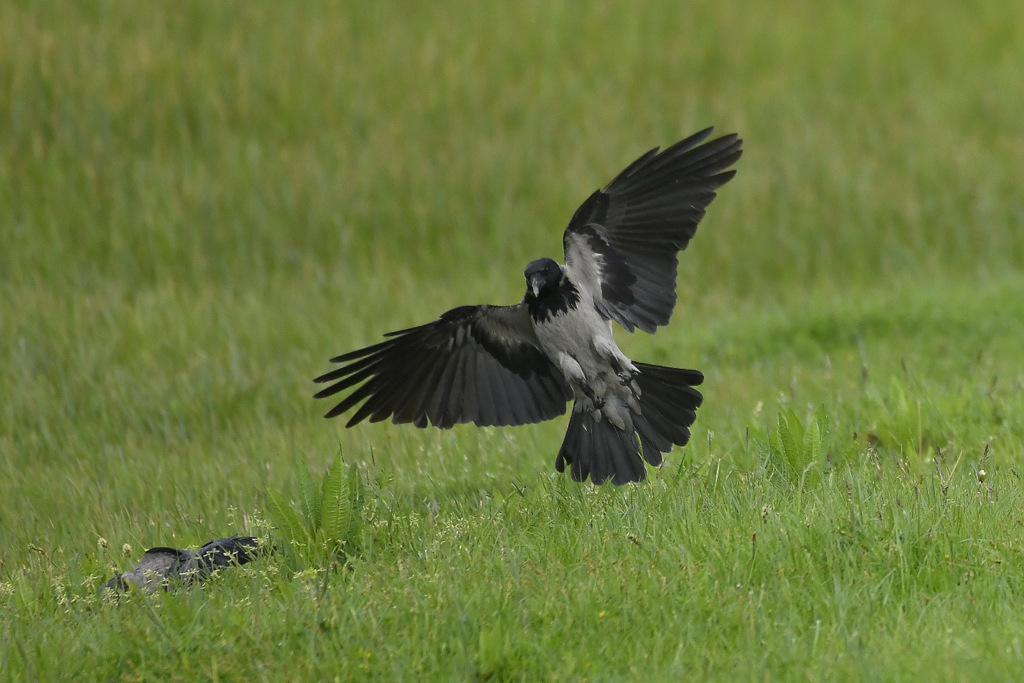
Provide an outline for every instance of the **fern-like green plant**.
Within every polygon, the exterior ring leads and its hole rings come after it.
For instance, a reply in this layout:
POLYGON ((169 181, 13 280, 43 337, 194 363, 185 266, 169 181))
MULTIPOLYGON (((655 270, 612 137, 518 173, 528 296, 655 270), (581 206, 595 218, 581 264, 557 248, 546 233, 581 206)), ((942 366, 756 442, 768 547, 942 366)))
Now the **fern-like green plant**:
POLYGON ((335 560, 341 560, 358 545, 365 501, 365 488, 359 470, 353 465, 346 467, 340 454, 334 460, 323 479, 321 486, 317 487, 306 465, 297 457, 296 462, 299 490, 299 513, 295 509, 291 502, 275 491, 268 491, 269 510, 278 534, 296 556, 311 565, 325 565, 335 560))
POLYGON ((918 467, 936 457, 939 446, 949 440, 943 436, 948 427, 940 414, 936 413, 927 398, 915 397, 904 379, 891 377, 888 390, 884 393, 874 386, 870 387, 866 393, 875 416, 875 425, 868 433, 869 442, 880 450, 885 449, 903 457, 912 467, 918 467))
POLYGON ((822 456, 822 433, 818 416, 810 416, 806 427, 791 408, 779 413, 777 428, 771 434, 770 439, 775 467, 791 481, 799 484, 801 489, 816 484, 820 481, 823 467, 822 456))

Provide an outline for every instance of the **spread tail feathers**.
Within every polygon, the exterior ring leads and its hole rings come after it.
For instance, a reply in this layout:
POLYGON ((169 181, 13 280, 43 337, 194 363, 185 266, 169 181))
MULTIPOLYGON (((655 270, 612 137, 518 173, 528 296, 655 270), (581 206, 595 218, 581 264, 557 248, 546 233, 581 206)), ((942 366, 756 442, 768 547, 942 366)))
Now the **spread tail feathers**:
POLYGON ((640 413, 631 413, 632 423, 623 431, 604 419, 597 420, 588 412, 573 412, 564 440, 556 460, 556 469, 562 473, 569 462, 572 480, 583 481, 589 476, 596 485, 611 479, 615 485, 644 480, 646 476, 643 460, 654 466, 661 466, 664 454, 674 445, 684 445, 691 438, 689 429, 696 417, 696 411, 704 398, 694 387, 704 381, 700 371, 673 368, 633 362, 640 374, 634 379, 640 389, 640 413))

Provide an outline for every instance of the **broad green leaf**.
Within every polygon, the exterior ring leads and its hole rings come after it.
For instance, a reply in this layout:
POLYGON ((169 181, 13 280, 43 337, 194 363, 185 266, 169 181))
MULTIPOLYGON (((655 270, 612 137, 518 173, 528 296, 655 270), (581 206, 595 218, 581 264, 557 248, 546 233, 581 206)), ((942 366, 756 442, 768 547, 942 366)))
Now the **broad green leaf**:
POLYGON ((339 453, 332 464, 323 482, 322 507, 322 522, 321 529, 328 545, 340 545, 349 528, 352 511, 345 479, 345 466, 339 453))
POLYGON ((788 419, 780 414, 778 422, 779 440, 782 447, 782 454, 784 462, 787 467, 789 475, 793 477, 799 476, 800 471, 799 458, 799 448, 797 439, 794 433, 795 429, 799 427, 799 421, 791 410, 788 419))
POLYGON ((274 491, 270 490, 268 494, 268 501, 271 515, 276 526, 286 537, 290 541, 301 543, 306 542, 310 539, 310 535, 305 526, 287 501, 274 491))
POLYGON ((803 445, 803 452, 804 466, 819 459, 821 454, 822 439, 817 420, 812 417, 809 422, 804 434, 803 445))
POLYGON ((314 533, 320 524, 321 508, 321 499, 314 484, 308 467, 301 457, 297 453, 294 460, 298 481, 301 504, 305 522, 310 534, 314 533))
POLYGON ((365 490, 360 472, 354 463, 349 467, 348 474, 348 489, 350 508, 350 519, 345 536, 344 540, 351 541, 355 540, 359 532, 359 528, 362 521, 362 514, 360 514, 364 505, 365 490))

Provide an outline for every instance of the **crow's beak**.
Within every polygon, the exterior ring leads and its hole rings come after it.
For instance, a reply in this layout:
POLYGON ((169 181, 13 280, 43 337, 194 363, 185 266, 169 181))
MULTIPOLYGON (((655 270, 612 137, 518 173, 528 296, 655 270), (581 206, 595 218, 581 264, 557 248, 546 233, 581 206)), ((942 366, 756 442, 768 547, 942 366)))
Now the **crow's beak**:
POLYGON ((528 282, 528 286, 534 298, 538 297, 541 290, 541 282, 539 277, 535 276, 529 278, 528 282))

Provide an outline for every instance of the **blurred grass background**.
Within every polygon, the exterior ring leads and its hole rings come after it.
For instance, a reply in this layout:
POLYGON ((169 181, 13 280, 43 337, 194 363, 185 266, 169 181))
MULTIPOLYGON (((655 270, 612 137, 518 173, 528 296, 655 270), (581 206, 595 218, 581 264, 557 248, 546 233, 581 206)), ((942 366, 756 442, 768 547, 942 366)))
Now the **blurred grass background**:
POLYGON ((236 509, 260 507, 264 487, 287 487, 296 452, 322 468, 339 448, 372 469, 386 460, 410 508, 548 479, 564 425, 442 433, 379 425, 350 430, 322 421, 310 381, 332 356, 465 303, 510 303, 522 297, 524 263, 541 255, 559 256, 561 231, 578 204, 642 152, 710 125, 745 138, 745 156, 681 259, 679 303, 672 325, 654 337, 620 337, 626 352, 638 359, 703 369, 709 377, 692 447, 669 458, 754 470, 749 434, 765 433, 778 404, 830 408, 835 453, 861 447, 866 433, 902 454, 957 449, 1012 467, 1022 452, 1017 415, 1024 378, 1024 305, 1023 90, 1024 6, 1003 0, 958 5, 874 0, 855 4, 703 2, 601 3, 380 3, 12 2, 0 4, 0 377, 6 391, 0 418, 2 574, 46 565, 29 546, 69 555, 61 566, 82 578, 105 561, 89 552, 99 537, 136 546, 197 544, 226 531, 236 509))

